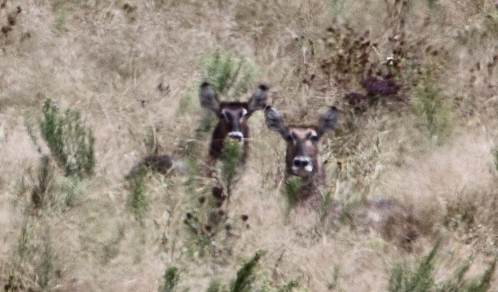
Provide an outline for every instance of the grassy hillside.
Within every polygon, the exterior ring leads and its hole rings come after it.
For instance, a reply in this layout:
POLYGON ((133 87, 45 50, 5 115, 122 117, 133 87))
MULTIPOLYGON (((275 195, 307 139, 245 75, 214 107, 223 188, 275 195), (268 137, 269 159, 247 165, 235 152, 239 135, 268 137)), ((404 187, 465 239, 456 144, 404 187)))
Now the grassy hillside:
MULTIPOLYGON (((498 12, 492 1, 476 0, 363 0, 186 1, 166 0, 124 1, 2 0, 0 10, 0 288, 11 291, 495 291, 498 281, 494 273, 498 237, 497 194, 498 158, 497 137, 498 12), (250 153, 245 168, 237 172, 228 203, 211 195, 215 180, 205 176, 210 134, 215 118, 198 104, 197 87, 206 79, 218 86, 240 66, 236 88, 231 86, 221 98, 247 100, 260 82, 270 86, 269 104, 277 108, 289 124, 314 124, 329 105, 339 108, 339 124, 335 132, 324 136, 320 143, 327 174, 326 193, 345 206, 345 212, 334 222, 325 221, 319 212, 302 212, 289 206, 283 181, 285 141, 266 127, 262 111, 254 113, 249 122, 251 128, 250 153), (49 99, 48 107, 63 117, 66 110, 77 116, 74 129, 94 135, 93 154, 95 165, 88 173, 65 169, 39 128, 47 118, 41 106, 49 99), (394 200, 417 220, 417 237, 409 242, 395 230, 401 223, 394 217, 382 232, 362 220, 364 202, 381 198, 394 200), (152 153, 172 155, 183 169, 163 174, 138 168, 134 179, 124 179, 138 162, 152 153)), ((71 138, 74 146, 90 144, 91 135, 82 140, 71 138)))

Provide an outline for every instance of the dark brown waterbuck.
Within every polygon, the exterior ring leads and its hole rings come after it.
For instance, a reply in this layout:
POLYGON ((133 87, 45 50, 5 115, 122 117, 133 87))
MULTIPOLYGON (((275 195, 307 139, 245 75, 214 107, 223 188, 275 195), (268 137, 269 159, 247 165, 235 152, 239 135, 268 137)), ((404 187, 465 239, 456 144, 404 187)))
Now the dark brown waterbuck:
POLYGON ((218 118, 218 122, 213 132, 209 152, 209 160, 208 164, 212 164, 221 156, 223 149, 223 142, 226 138, 237 139, 243 146, 242 163, 246 162, 248 151, 249 126, 247 122, 250 117, 255 111, 264 109, 268 95, 268 86, 260 84, 251 97, 247 102, 235 101, 228 102, 219 100, 217 94, 209 83, 205 82, 200 86, 199 93, 201 106, 214 112, 218 118))
MULTIPOLYGON (((302 206, 306 206, 305 210, 319 211, 322 207, 321 197, 326 184, 324 167, 321 161, 318 143, 324 134, 334 129, 337 123, 337 111, 336 107, 331 107, 320 117, 317 125, 286 125, 276 110, 268 106, 265 111, 265 121, 269 129, 280 133, 287 143, 285 163, 285 178, 286 182, 291 176, 301 176, 301 184, 295 196, 296 202, 302 206)), ((372 198, 351 206, 346 209, 340 202, 332 200, 327 207, 327 222, 334 225, 341 213, 343 218, 349 218, 352 227, 361 231, 372 232, 406 249, 412 249, 412 242, 419 236, 420 223, 409 209, 395 199, 372 198)))

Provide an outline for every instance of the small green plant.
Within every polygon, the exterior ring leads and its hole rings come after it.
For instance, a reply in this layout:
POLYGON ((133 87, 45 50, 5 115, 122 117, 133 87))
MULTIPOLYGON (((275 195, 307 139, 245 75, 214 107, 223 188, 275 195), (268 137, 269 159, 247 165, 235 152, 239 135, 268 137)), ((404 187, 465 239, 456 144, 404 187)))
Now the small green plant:
POLYGON ((331 191, 329 190, 325 190, 320 193, 320 205, 319 216, 320 222, 323 222, 327 216, 328 214, 328 207, 329 207, 332 200, 331 197, 331 191))
POLYGON ((37 232, 37 226, 26 220, 21 228, 14 250, 12 260, 8 261, 6 266, 9 277, 8 281, 4 287, 5 291, 52 291, 56 280, 54 276, 56 255, 52 245, 51 236, 51 230, 48 226, 44 230, 37 232), (36 239, 37 237, 41 238, 41 242, 37 244, 36 239))
POLYGON ((166 4, 166 0, 154 0, 154 1, 156 8, 160 8, 158 9, 164 8, 162 7, 166 4))
POLYGON ((488 267, 482 275, 472 279, 464 279, 467 272, 470 268, 472 261, 472 257, 464 261, 464 262, 448 280, 436 281, 434 274, 436 263, 436 256, 442 240, 438 239, 431 250, 428 255, 424 256, 416 269, 412 271, 405 266, 398 264, 391 270, 391 274, 389 280, 388 291, 397 292, 428 291, 441 292, 466 291, 470 292, 478 291, 483 292, 488 291, 491 287, 491 279, 496 267, 497 257, 492 260, 488 267))
POLYGON ((442 240, 438 239, 438 240, 429 253, 429 254, 423 257, 418 267, 414 271, 410 271, 401 265, 396 265, 391 271, 389 282, 388 291, 394 292, 429 291, 435 284, 433 273, 435 266, 435 262, 436 254, 442 240))
POLYGON ((165 271, 163 276, 164 284, 159 287, 158 291, 161 292, 172 292, 176 291, 176 286, 177 288, 180 278, 178 268, 174 266, 169 266, 165 271))
POLYGON ((481 292, 488 291, 491 287, 491 278, 495 270, 497 261, 496 257, 491 261, 488 267, 481 276, 474 279, 468 279, 470 280, 463 279, 470 268, 472 263, 473 257, 469 257, 462 265, 454 274, 451 278, 441 282, 437 286, 439 287, 434 291, 443 292, 463 291, 474 292, 481 292))
POLYGON ((33 235, 33 231, 29 225, 27 221, 22 225, 20 234, 17 240, 16 256, 19 258, 19 261, 29 261, 32 259, 33 251, 31 247, 31 242, 33 235))
POLYGON ((223 142, 223 150, 222 154, 220 158, 217 162, 216 171, 217 169, 218 178, 223 186, 226 190, 227 196, 229 200, 232 193, 233 186, 236 181, 236 170, 240 163, 243 150, 239 142, 233 139, 225 139, 223 142))
POLYGON ((67 13, 66 8, 63 7, 57 10, 57 15, 54 21, 53 26, 54 32, 57 34, 61 34, 66 28, 67 17, 66 15, 67 13))
POLYGON ((49 198, 50 194, 51 188, 53 184, 54 174, 54 170, 50 160, 50 157, 46 155, 43 155, 40 160, 40 165, 38 166, 36 179, 31 179, 36 180, 36 184, 33 188, 31 196, 32 203, 34 204, 35 208, 40 208, 44 206, 51 199, 49 198))
POLYGON ((436 138, 438 144, 442 143, 444 138, 446 137, 449 132, 451 123, 451 117, 450 115, 451 111, 448 104, 446 103, 445 98, 439 89, 435 81, 429 73, 428 75, 423 78, 415 90, 415 94, 412 100, 412 105, 413 111, 419 121, 419 126, 421 130, 426 130, 428 134, 429 138, 436 138))
POLYGON ((245 214, 239 216, 235 216, 228 211, 227 194, 222 186, 217 183, 211 188, 212 196, 206 195, 206 189, 199 193, 197 205, 192 207, 191 211, 186 213, 186 217, 183 222, 186 226, 191 239, 190 241, 195 248, 191 250, 195 256, 204 257, 208 253, 213 256, 213 260, 225 262, 225 256, 231 254, 233 247, 234 240, 238 237, 233 235, 244 230, 244 228, 249 228, 248 222, 249 216, 245 214))
POLYGON ((339 266, 335 265, 333 269, 331 277, 333 278, 328 282, 327 287, 330 290, 335 289, 338 285, 339 280, 340 272, 339 266))
POLYGON ((493 156, 494 160, 495 169, 498 171, 498 147, 496 147, 492 149, 491 152, 493 156))
POLYGON ((297 201, 297 194, 302 182, 302 178, 298 176, 289 176, 285 181, 284 193, 287 203, 288 211, 287 213, 296 205, 297 201))
MULTIPOLYGON (((252 257, 245 261, 242 267, 237 271, 235 279, 232 280, 228 283, 222 283, 219 279, 214 278, 210 281, 209 286, 206 292, 241 292, 264 291, 287 292, 292 292, 296 288, 300 286, 298 279, 293 279, 284 284, 279 287, 275 287, 271 285, 271 281, 267 278, 266 273, 257 267, 265 252, 259 249, 252 257)), ((308 291, 307 289, 302 291, 308 291)))
POLYGON ((46 227, 43 237, 43 248, 41 251, 41 260, 38 265, 36 270, 37 270, 38 279, 39 285, 42 290, 50 290, 49 288, 53 282, 54 262, 53 264, 54 257, 54 253, 52 247, 50 235, 50 229, 46 227))
POLYGON ((228 97, 230 99, 238 98, 241 94, 247 91, 252 84, 257 72, 257 68, 249 59, 237 57, 230 53, 224 53, 218 49, 213 52, 205 55, 201 57, 201 80, 205 81, 210 83, 218 94, 228 97))
POLYGON ((237 272, 237 276, 230 286, 230 292, 248 292, 252 291, 251 288, 256 279, 256 268, 260 259, 264 255, 264 251, 259 251, 254 254, 254 256, 247 261, 237 272))
POLYGON ((278 292, 291 292, 300 285, 297 279, 292 279, 294 280, 291 280, 287 283, 278 289, 278 292))
POLYGON ((117 228, 115 233, 113 233, 112 237, 108 239, 101 243, 100 258, 102 264, 106 264, 119 255, 120 251, 120 244, 124 238, 125 234, 126 226, 123 224, 117 224, 117 228))
POLYGON ((33 280, 34 276, 31 264, 33 261, 34 256, 36 252, 33 245, 34 229, 28 221, 25 221, 22 226, 20 233, 17 239, 16 246, 14 250, 13 257, 9 264, 8 274, 10 275, 7 283, 4 287, 6 291, 17 291, 18 288, 24 286, 36 286, 36 284, 33 280))
POLYGON ((146 195, 146 185, 147 167, 144 165, 140 165, 135 174, 131 177, 130 182, 130 193, 127 200, 127 205, 128 207, 135 217, 135 218, 139 223, 143 224, 144 216, 148 208, 148 199, 146 195))
POLYGON ((228 243, 227 239, 231 237, 233 226, 227 222, 229 218, 225 209, 222 208, 226 199, 226 195, 221 186, 217 185, 212 187, 212 196, 200 196, 198 202, 200 204, 199 208, 194 208, 193 211, 187 212, 184 222, 191 237, 191 242, 200 249, 195 251, 202 258, 207 250, 210 254, 218 256, 230 249, 229 245, 218 243, 228 243), (225 240, 220 236, 224 235, 225 240))
POLYGON ((207 290, 205 291, 208 292, 221 292, 221 283, 219 279, 213 278, 210 282, 207 290))
POLYGON ((330 0, 330 6, 334 17, 337 18, 343 17, 343 16, 345 9, 345 4, 346 0, 330 0))
POLYGON ((432 9, 435 8, 437 8, 439 4, 439 1, 437 0, 426 0, 427 2, 428 7, 432 9))
POLYGON ((95 167, 94 144, 94 138, 92 130, 84 126, 84 121, 79 111, 67 109, 62 115, 50 98, 46 98, 42 108, 43 118, 39 121, 39 125, 42 137, 47 144, 55 160, 64 171, 67 176, 75 175, 79 177, 83 177, 92 175, 95 167))
POLYGON ((70 177, 64 180, 57 184, 58 189, 66 195, 62 197, 62 202, 61 200, 63 210, 67 208, 73 207, 77 205, 83 195, 83 192, 81 188, 81 181, 76 177, 70 177))

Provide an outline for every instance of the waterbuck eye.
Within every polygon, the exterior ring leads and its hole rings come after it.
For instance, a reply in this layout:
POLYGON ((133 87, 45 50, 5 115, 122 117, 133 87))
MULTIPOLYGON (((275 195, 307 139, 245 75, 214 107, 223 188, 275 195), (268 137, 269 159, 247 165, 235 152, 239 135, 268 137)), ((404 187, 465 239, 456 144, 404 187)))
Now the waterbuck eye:
POLYGON ((319 140, 319 139, 318 135, 314 135, 316 134, 312 135, 308 138, 312 141, 315 142, 319 140))
POLYGON ((285 137, 285 140, 288 142, 292 142, 293 140, 293 138, 291 134, 287 134, 285 137))
POLYGON ((227 113, 226 114, 225 110, 222 110, 219 115, 219 116, 220 119, 224 119, 228 120, 227 113))

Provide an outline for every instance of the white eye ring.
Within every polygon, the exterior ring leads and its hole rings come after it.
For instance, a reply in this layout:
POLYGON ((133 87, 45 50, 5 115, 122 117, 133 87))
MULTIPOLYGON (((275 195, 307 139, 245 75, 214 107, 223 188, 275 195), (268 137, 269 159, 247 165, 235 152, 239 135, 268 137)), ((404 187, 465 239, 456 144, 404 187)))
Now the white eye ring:
POLYGON ((221 111, 221 115, 226 119, 227 119, 226 111, 224 109, 221 111))
POLYGON ((311 135, 310 135, 309 139, 313 141, 317 141, 318 140, 318 136, 316 132, 317 131, 312 130, 314 131, 311 131, 311 135))

